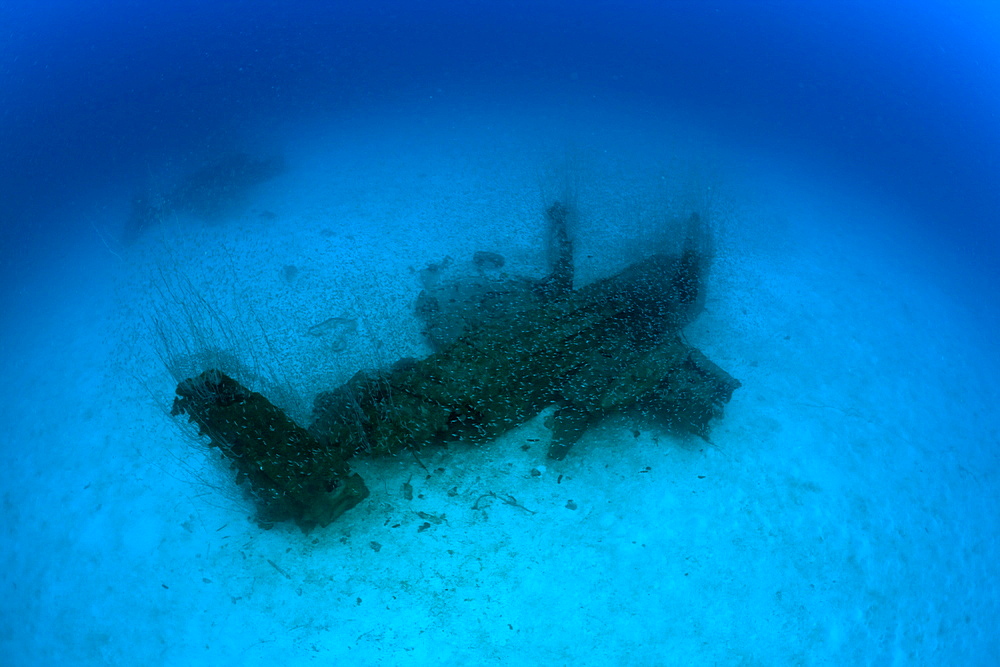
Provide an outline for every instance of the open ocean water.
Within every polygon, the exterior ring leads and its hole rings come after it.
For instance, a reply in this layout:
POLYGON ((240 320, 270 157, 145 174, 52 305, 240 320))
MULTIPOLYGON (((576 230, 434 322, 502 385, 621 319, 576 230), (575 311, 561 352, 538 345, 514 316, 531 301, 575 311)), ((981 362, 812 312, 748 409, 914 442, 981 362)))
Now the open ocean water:
POLYGON ((995 336, 1000 319, 1000 9, 988 2, 490 2, 8 2, 0 4, 0 531, 0 663, 11 665, 576 665, 1000 665, 1000 441, 1000 356, 995 336), (615 274, 654 253, 661 238, 680 239, 678 219, 697 211, 711 231, 713 250, 703 312, 683 329, 684 339, 742 383, 705 440, 626 413, 593 422, 563 461, 546 458, 553 408, 484 444, 456 442, 380 459, 352 458, 372 495, 332 523, 304 533, 291 521, 263 527, 225 460, 170 408, 178 381, 219 364, 305 425, 316 394, 343 384, 357 372, 431 354, 414 306, 430 275, 469 266, 479 250, 502 254, 506 275, 542 278, 549 265, 546 207, 569 197, 576 288, 615 274))

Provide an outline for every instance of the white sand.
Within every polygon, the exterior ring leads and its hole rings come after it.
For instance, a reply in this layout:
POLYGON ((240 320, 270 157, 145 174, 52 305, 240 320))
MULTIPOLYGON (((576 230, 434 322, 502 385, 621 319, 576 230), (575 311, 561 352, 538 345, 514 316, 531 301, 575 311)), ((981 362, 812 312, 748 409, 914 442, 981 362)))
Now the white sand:
POLYGON ((3 320, 3 531, 0 648, 10 664, 287 665, 333 663, 413 665, 708 665, 985 664, 1000 660, 997 597, 997 364, 980 317, 935 276, 934 257, 896 231, 911 223, 882 204, 844 193, 848 186, 795 182, 765 160, 725 154, 683 131, 619 112, 511 118, 464 109, 461 114, 402 113, 348 126, 316 127, 283 140, 291 170, 259 191, 243 215, 219 225, 176 219, 127 248, 101 242, 89 229, 115 230, 121 218, 80 220, 89 238, 10 289, 16 309, 3 320), (536 419, 486 447, 429 451, 422 457, 430 476, 410 457, 358 464, 373 495, 330 527, 304 535, 293 526, 258 529, 223 464, 167 413, 173 383, 157 362, 143 316, 178 312, 150 289, 160 272, 185 278, 249 337, 244 343, 300 393, 287 407, 304 420, 308 397, 364 367, 425 352, 411 308, 420 286, 415 271, 447 255, 464 260, 480 249, 501 251, 513 271, 540 275, 544 267, 542 206, 559 192, 566 155, 579 188, 578 267, 582 281, 608 274, 641 255, 661 212, 693 182, 712 190, 721 246, 706 313, 688 329, 689 339, 742 382, 709 444, 614 418, 589 432, 563 463, 544 459, 549 431, 536 419), (330 317, 358 320, 346 351, 331 355, 305 329, 330 317), (446 515, 447 522, 420 533, 418 511, 446 515), (693 155, 707 156, 696 178, 687 167, 693 155), (523 508, 486 498, 490 492, 515 498, 523 508), (410 478, 417 496, 406 502, 400 488, 410 478), (292 282, 281 276, 285 264, 300 269, 292 282), (259 341, 259 320, 271 345, 259 341))

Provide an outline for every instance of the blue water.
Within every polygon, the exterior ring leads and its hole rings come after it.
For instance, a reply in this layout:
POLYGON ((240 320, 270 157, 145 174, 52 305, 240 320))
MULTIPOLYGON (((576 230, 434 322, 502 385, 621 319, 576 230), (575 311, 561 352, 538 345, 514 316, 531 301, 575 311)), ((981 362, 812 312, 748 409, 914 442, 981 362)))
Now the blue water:
POLYGON ((123 2, 7 2, 0 6, 0 356, 3 484, 0 645, 5 664, 302 664, 350 659, 365 664, 525 664, 993 665, 998 663, 998 378, 1000 155, 1000 9, 988 2, 749 2, 197 3, 184 0, 155 7, 123 2), (706 445, 613 417, 591 430, 563 463, 544 459, 545 421, 532 421, 486 447, 427 453, 426 470, 411 459, 363 464, 373 496, 333 525, 306 535, 287 525, 261 531, 224 467, 168 411, 174 382, 160 358, 154 318, 255 370, 247 380, 305 420, 311 396, 367 368, 426 353, 413 312, 421 268, 450 256, 460 263, 482 249, 503 253, 513 274, 539 276, 546 263, 541 211, 570 184, 578 194, 577 283, 607 276, 643 256, 665 219, 694 207, 712 220, 718 244, 706 311, 686 331, 687 338, 743 383, 706 445), (241 159, 239 174, 201 195, 183 187, 201 168, 241 159), (336 342, 307 333, 331 317, 345 323, 336 342), (503 503, 473 509, 487 492, 515 497, 535 515, 503 503), (157 216, 137 218, 136 198, 162 204, 157 216), (416 511, 448 517, 428 530, 416 511))

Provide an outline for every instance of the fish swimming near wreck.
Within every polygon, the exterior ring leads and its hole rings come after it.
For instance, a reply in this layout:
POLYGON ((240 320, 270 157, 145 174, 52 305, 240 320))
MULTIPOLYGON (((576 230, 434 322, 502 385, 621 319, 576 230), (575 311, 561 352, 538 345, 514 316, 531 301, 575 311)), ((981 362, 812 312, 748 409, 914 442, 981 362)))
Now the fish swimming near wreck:
POLYGON ((673 427, 707 438, 711 420, 718 418, 740 383, 682 338, 681 331, 703 309, 707 274, 713 254, 710 232, 696 213, 686 221, 681 252, 655 254, 611 276, 574 290, 572 246, 566 228, 572 210, 557 202, 546 210, 555 256, 550 274, 540 281, 497 274, 502 258, 494 253, 481 253, 480 274, 454 281, 429 282, 416 305, 434 352, 424 359, 403 359, 388 369, 359 372, 343 385, 315 397, 312 424, 304 429, 263 396, 218 370, 210 369, 179 383, 171 414, 188 416, 237 469, 237 482, 249 485, 262 526, 290 519, 305 530, 329 524, 365 499, 370 492, 349 463, 352 457, 389 455, 453 439, 474 442, 490 440, 552 406, 550 458, 563 459, 588 426, 607 415, 634 408, 656 416, 673 427))

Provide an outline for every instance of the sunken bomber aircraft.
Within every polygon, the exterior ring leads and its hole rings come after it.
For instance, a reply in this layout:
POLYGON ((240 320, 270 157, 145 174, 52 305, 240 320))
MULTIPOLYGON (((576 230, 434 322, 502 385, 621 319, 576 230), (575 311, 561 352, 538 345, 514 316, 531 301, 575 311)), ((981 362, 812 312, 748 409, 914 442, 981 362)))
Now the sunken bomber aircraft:
POLYGON ((359 372, 341 386, 315 396, 311 425, 302 427, 264 397, 223 372, 211 368, 178 384, 171 414, 186 415, 237 470, 236 483, 249 485, 261 526, 292 520, 304 530, 330 524, 370 495, 364 481, 350 466, 351 458, 391 455, 445 441, 481 442, 493 439, 552 406, 550 458, 562 460, 589 426, 606 415, 636 408, 669 423, 674 428, 708 438, 711 420, 719 418, 740 383, 682 338, 682 329, 703 310, 707 275, 714 253, 708 225, 695 213, 686 220, 680 253, 656 254, 602 280, 573 289, 573 247, 566 227, 573 210, 557 201, 546 210, 553 257, 550 275, 541 279, 511 277, 497 271, 504 259, 496 253, 480 252, 473 259, 480 273, 457 280, 427 280, 416 306, 433 353, 424 359, 402 359, 388 369, 359 372))

